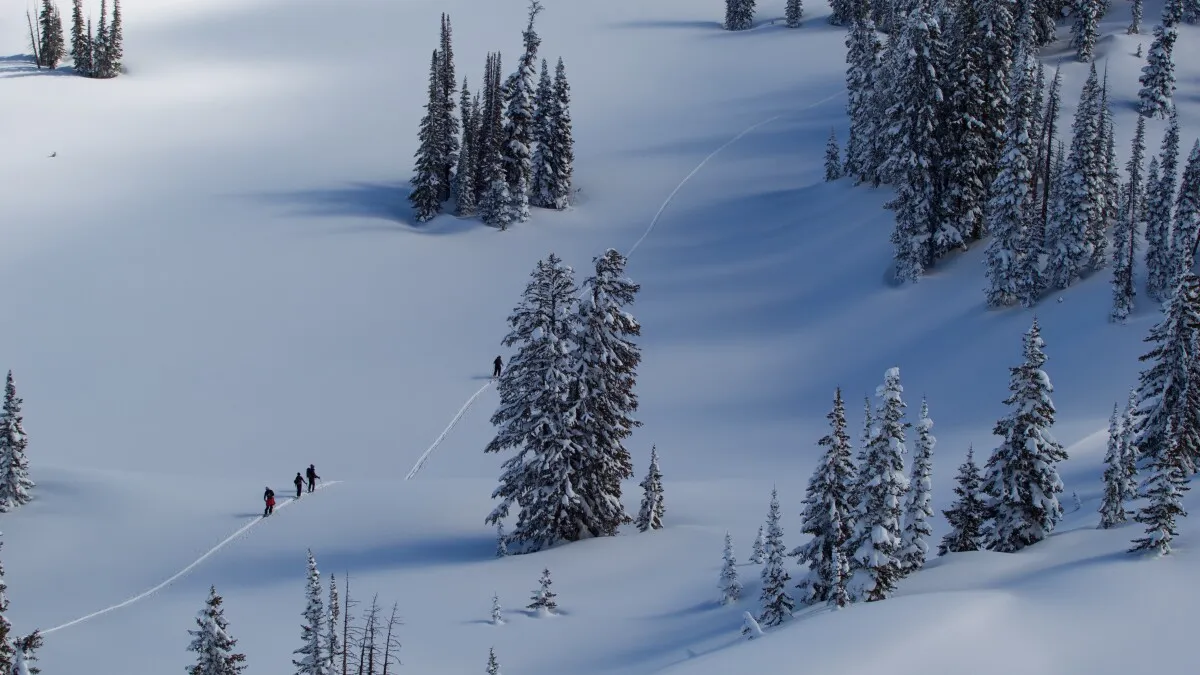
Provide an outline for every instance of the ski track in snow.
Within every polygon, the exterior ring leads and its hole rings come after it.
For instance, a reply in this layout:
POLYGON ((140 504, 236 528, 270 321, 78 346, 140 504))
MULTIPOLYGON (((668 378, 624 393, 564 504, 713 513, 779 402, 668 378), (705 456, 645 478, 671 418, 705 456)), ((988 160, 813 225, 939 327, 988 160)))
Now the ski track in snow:
MULTIPOLYGON (((139 594, 121 602, 54 627, 41 631, 42 635, 50 634, 134 604, 156 593, 182 577, 195 568, 208 558, 222 549, 227 545, 265 519, 262 515, 253 519, 172 576, 155 586, 139 594)), ((279 511, 296 501, 296 498, 289 498, 276 507, 275 512, 279 511)), ((319 490, 343 481, 327 481, 317 485, 315 489, 319 490)))
MULTIPOLYGON (((650 221, 645 231, 624 256, 629 258, 651 233, 668 207, 682 188, 713 159, 724 150, 759 128, 784 117, 808 111, 835 99, 846 93, 844 89, 786 115, 776 115, 758 122, 746 128, 714 150, 697 164, 675 187, 668 195, 650 221)), ((466 402, 441 433, 420 457, 407 475, 406 480, 414 478, 431 455, 440 445, 481 394, 494 384, 494 378, 486 383, 470 396, 466 402)))

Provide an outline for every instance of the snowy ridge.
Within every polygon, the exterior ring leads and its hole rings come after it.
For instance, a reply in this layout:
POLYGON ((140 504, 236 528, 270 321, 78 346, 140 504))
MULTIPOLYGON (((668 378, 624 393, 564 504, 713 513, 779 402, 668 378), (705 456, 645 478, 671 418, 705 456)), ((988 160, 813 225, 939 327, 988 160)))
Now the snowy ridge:
MULTIPOLYGON (((754 131, 786 115, 775 115, 747 127, 707 155, 677 184, 664 200, 648 224, 644 232, 625 254, 626 259, 630 257, 652 232, 662 215, 682 188, 714 158, 724 150, 754 131)), ((407 475, 405 480, 410 480, 418 473, 434 450, 441 444, 478 397, 492 385, 495 380, 489 380, 470 397, 442 432, 420 457, 407 475)), ((845 93, 843 89, 816 102, 798 109, 797 113, 806 112, 837 98, 845 93)), ((585 292, 581 289, 580 296, 585 292)))
MULTIPOLYGON (((188 573, 214 554, 265 519, 258 515, 188 565, 157 585, 139 594, 121 602, 70 621, 42 631, 43 635, 53 633, 82 623, 136 603, 153 595, 188 573)), ((323 482, 314 487, 316 491, 342 482, 335 480, 323 482)), ((296 498, 288 498, 276 507, 276 513, 297 500, 296 498)))

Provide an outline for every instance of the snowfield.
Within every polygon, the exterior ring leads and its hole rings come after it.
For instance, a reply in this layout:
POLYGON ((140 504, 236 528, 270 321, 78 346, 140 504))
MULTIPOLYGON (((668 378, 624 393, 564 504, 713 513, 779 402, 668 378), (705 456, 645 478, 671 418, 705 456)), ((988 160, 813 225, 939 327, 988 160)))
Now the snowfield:
MULTIPOLYGON (((825 3, 808 2, 802 29, 783 27, 784 0, 760 0, 755 30, 723 32, 720 0, 543 1, 541 57, 564 60, 572 89, 578 203, 568 212, 542 211, 505 232, 447 214, 417 226, 405 198, 440 13, 451 15, 457 71, 475 92, 487 53, 500 50, 509 73, 519 52, 526 0, 308 0, 123 0, 127 75, 104 81, 32 70, 22 9, 10 2, 0 14, 0 281, 5 290, 0 369, 12 368, 24 403, 36 500, 0 518, 13 631, 51 630, 37 662, 46 675, 94 670, 98 662, 138 675, 189 666, 188 629, 214 583, 251 674, 289 671, 300 637, 307 550, 359 600, 399 605, 402 672, 483 672, 490 646, 509 675, 667 672, 700 675, 783 667, 821 673, 1122 673, 1190 670, 1200 521, 1183 519, 1172 556, 1151 560, 1124 553, 1141 525, 1096 530, 1109 413, 1136 383, 1144 336, 1161 315, 1141 290, 1128 325, 1110 324, 1107 269, 1027 310, 984 307, 983 244, 947 259, 916 285, 892 285, 890 190, 822 182, 824 145, 832 127, 845 143, 844 29, 827 25, 825 3), (776 486, 787 550, 801 543, 799 514, 835 387, 842 387, 856 452, 864 400, 898 366, 912 422, 925 396, 934 422, 934 547, 945 531, 955 472, 972 443, 981 465, 998 440, 991 433, 1034 314, 1041 325, 1058 414, 1054 434, 1071 456, 1062 466, 1065 518, 1051 538, 1016 554, 973 552, 933 559, 885 602, 798 610, 793 621, 748 642, 740 633, 743 611, 758 612, 759 566, 745 562, 776 486), (666 530, 572 544, 536 554, 495 559, 495 532, 485 524, 502 457, 484 454, 498 397, 487 382, 511 313, 536 261, 555 251, 582 277, 607 247, 630 253, 628 275, 643 287, 631 311, 642 324, 639 428, 629 440, 638 478, 625 484, 625 507, 635 515, 652 444, 665 474, 666 530), (718 604, 722 541, 731 532, 745 590, 739 603, 718 604), (540 618, 525 612, 543 567, 551 569, 560 613, 540 618), (291 504, 291 477, 312 462, 328 486, 291 504), (258 523, 263 486, 276 489, 278 513, 258 523), (498 593, 506 624, 490 625, 491 594, 498 593)), ((1123 167, 1133 134, 1139 73, 1162 3, 1147 2, 1142 35, 1126 35, 1130 3, 1117 0, 1103 23, 1096 64, 1108 64, 1118 154, 1123 167)), ((1176 57, 1183 158, 1200 132, 1200 26, 1181 26, 1176 57)), ((1074 60, 1063 30, 1041 58, 1064 73, 1062 127, 1067 131, 1088 67, 1074 60)), ((1147 123, 1147 154, 1157 153, 1165 122, 1147 123)))

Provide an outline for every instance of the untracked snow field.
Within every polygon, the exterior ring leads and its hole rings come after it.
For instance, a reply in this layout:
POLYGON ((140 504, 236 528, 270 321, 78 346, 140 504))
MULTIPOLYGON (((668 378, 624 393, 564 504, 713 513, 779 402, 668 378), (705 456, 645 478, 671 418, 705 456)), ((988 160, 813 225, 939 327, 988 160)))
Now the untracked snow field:
MULTIPOLYGON (((538 21, 542 57, 564 59, 572 88, 578 205, 564 213, 541 211, 505 233, 449 214, 416 226, 405 201, 429 66, 442 11, 453 20, 455 65, 474 92, 488 51, 502 51, 507 74, 520 47, 526 0, 124 0, 126 75, 106 81, 32 70, 21 3, 0 6, 0 369, 12 368, 24 404, 36 501, 0 518, 13 630, 50 630, 38 664, 46 675, 112 669, 131 675, 183 671, 192 618, 215 583, 251 674, 288 672, 300 638, 306 548, 359 599, 399 603, 402 673, 482 673, 491 646, 509 675, 669 672, 708 675, 773 668, 825 673, 1139 673, 1192 671, 1200 523, 1184 521, 1172 557, 1147 561, 1124 553, 1139 526, 1096 531, 1108 413, 1136 381, 1145 333, 1161 314, 1143 296, 1127 326, 1110 325, 1107 270, 1032 309, 986 310, 981 245, 946 261, 915 286, 892 285, 889 191, 822 181, 823 147, 832 127, 845 142, 843 29, 827 25, 825 3, 808 1, 802 29, 783 28, 784 0, 760 0, 755 30, 723 32, 721 0, 547 1, 538 21), (1062 468, 1067 516, 1052 539, 1017 554, 961 553, 931 562, 886 602, 798 612, 794 622, 749 643, 739 636, 742 611, 757 609, 758 565, 742 564, 743 601, 720 607, 716 583, 727 529, 744 564, 773 486, 779 487, 787 549, 800 544, 798 513, 835 387, 842 386, 856 439, 865 397, 898 365, 912 419, 926 396, 935 425, 935 538, 943 535, 955 471, 971 445, 986 458, 1024 332, 1038 315, 1059 415, 1055 433, 1072 457, 1062 468), (497 560, 487 516, 502 457, 483 454, 498 396, 486 385, 512 310, 536 261, 555 251, 581 274, 608 247, 631 253, 628 274, 643 287, 632 310, 643 325, 639 428, 629 440, 639 481, 655 444, 665 473, 667 528, 497 560), (289 498, 291 477, 312 462, 329 485, 257 523, 264 485, 289 498), (540 618, 524 613, 543 566, 551 569, 562 615, 540 618), (409 481, 404 478, 472 395, 484 389, 409 481), (488 624, 491 593, 499 594, 507 625, 488 624), (184 574, 135 602, 70 623, 143 594, 208 555, 184 574)), ((1120 164, 1128 157, 1141 59, 1162 6, 1148 1, 1142 35, 1125 35, 1130 3, 1115 0, 1096 53, 1109 70, 1120 164)), ((1200 28, 1182 25, 1176 54, 1183 153, 1200 134, 1200 28)), ((1060 38, 1042 57, 1064 73, 1064 130, 1087 72, 1060 38)), ((1147 124, 1149 152, 1156 153, 1165 123, 1147 124)), ((636 511, 638 489, 630 480, 625 503, 636 511)))

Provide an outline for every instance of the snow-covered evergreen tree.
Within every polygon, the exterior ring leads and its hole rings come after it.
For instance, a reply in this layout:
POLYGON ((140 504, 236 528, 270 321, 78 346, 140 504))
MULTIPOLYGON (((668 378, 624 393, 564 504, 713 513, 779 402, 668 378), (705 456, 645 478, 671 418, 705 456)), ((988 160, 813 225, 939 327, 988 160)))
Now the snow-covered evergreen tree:
POLYGON ((1040 194, 1034 196, 1038 204, 1038 215, 1032 227, 1032 237, 1040 246, 1045 243, 1056 174, 1054 160, 1055 151, 1060 143, 1057 138, 1057 127, 1061 104, 1061 96, 1062 78, 1060 65, 1057 69, 1048 89, 1045 113, 1042 117, 1042 125, 1039 131, 1039 141, 1041 164, 1034 170, 1039 174, 1037 178, 1040 184, 1040 194))
POLYGON ((1148 476, 1139 494, 1148 501, 1134 516, 1134 520, 1146 526, 1145 536, 1133 541, 1131 552, 1150 551, 1158 555, 1170 554, 1172 541, 1177 534, 1176 520, 1187 515, 1182 502, 1183 493, 1188 490, 1187 477, 1193 470, 1192 463, 1179 443, 1179 435, 1175 430, 1174 417, 1169 417, 1165 424, 1162 443, 1157 447, 1148 467, 1148 476))
POLYGON ((570 106, 570 86, 567 80, 564 61, 560 57, 557 64, 553 87, 553 99, 552 114, 549 118, 547 165, 549 203, 551 209, 564 210, 570 205, 573 189, 574 142, 570 106))
POLYGON ((1170 298, 1174 290, 1177 268, 1172 246, 1173 238, 1173 211, 1176 194, 1180 133, 1177 114, 1172 110, 1168 127, 1163 139, 1158 160, 1158 179, 1148 179, 1146 205, 1146 241, 1147 292, 1151 298, 1161 302, 1170 298))
POLYGON ((500 625, 504 624, 501 605, 498 596, 495 592, 492 597, 492 601, 490 617, 490 622, 494 625, 500 625))
POLYGON ((1157 464, 1160 482, 1169 477, 1169 469, 1178 461, 1185 462, 1189 475, 1195 472, 1200 456, 1200 440, 1193 437, 1196 424, 1196 410, 1200 410, 1200 378, 1197 365, 1197 346, 1200 342, 1200 282, 1194 274, 1184 274, 1176 292, 1166 304, 1164 316, 1144 340, 1156 345, 1139 359, 1150 365, 1140 373, 1132 444, 1148 465, 1157 464), (1170 419, 1175 424, 1174 439, 1168 432, 1167 426, 1170 419), (1173 456, 1180 453, 1181 460, 1173 456))
POLYGON ((575 385, 574 337, 578 334, 573 271, 552 253, 545 261, 538 261, 521 303, 508 319, 511 330, 504 340, 504 346, 519 348, 496 383, 501 402, 491 421, 498 431, 484 452, 499 452, 515 447, 516 454, 504 462, 500 483, 491 496, 502 501, 485 520, 494 524, 507 517, 514 503, 519 507, 518 522, 508 537, 509 547, 515 544, 524 552, 533 552, 559 543, 598 535, 586 507, 576 470, 590 466, 588 438, 581 431, 573 410, 577 392, 575 385))
POLYGON ((461 89, 462 142, 455 174, 456 213, 460 216, 468 216, 474 214, 477 208, 477 200, 475 190, 477 152, 475 146, 477 139, 476 134, 477 122, 474 116, 480 114, 477 96, 473 106, 467 79, 464 78, 461 89))
POLYGON ((1098 192, 1099 200, 1095 210, 1096 218, 1091 221, 1087 239, 1090 256, 1088 264, 1093 270, 1101 268, 1107 263, 1108 253, 1108 240, 1107 227, 1116 219, 1120 189, 1120 179, 1115 150, 1115 132, 1111 109, 1108 102, 1108 75, 1106 66, 1099 98, 1099 116, 1096 155, 1098 163, 1098 192))
MULTIPOLYGON (((11 622, 7 618, 7 613, 9 609, 9 602, 6 595, 7 585, 5 579, 3 565, 0 563, 0 672, 10 672, 13 666, 15 653, 11 622)), ((1 547, 4 542, 0 542, 1 547)))
POLYGON ((539 580, 539 588, 534 591, 527 609, 543 614, 548 613, 552 613, 557 607, 556 594, 551 589, 552 581, 549 569, 545 567, 539 580))
POLYGON ((976 29, 980 26, 979 2, 962 2, 958 7, 949 31, 949 49, 952 59, 949 70, 945 74, 947 84, 946 121, 946 209, 964 242, 980 238, 985 230, 984 210, 994 173, 990 151, 989 131, 983 119, 990 98, 982 68, 986 60, 985 41, 980 39, 976 29))
POLYGON ((325 620, 320 575, 315 558, 310 550, 308 552, 306 594, 306 607, 303 613, 301 647, 293 652, 301 657, 293 660, 296 675, 326 675, 327 662, 323 653, 322 636, 322 625, 325 620))
POLYGON ((73 0, 71 34, 71 54, 74 70, 81 75, 90 76, 92 49, 88 34, 88 30, 84 18, 82 0, 73 0))
POLYGON ((1127 30, 1127 34, 1133 35, 1141 33, 1141 23, 1143 16, 1143 0, 1133 0, 1131 10, 1131 22, 1127 30))
POLYGON ((485 210, 490 207, 494 211, 494 204, 484 203, 493 179, 503 175, 499 157, 500 147, 498 128, 502 127, 503 118, 500 103, 500 93, 499 72, 501 56, 490 52, 486 58, 483 78, 480 93, 480 113, 476 116, 477 138, 475 145, 475 194, 479 209, 481 220, 490 225, 495 224, 495 214, 485 210))
POLYGON ((803 7, 802 0, 787 0, 785 8, 785 22, 787 27, 792 28, 796 28, 801 26, 801 21, 803 14, 803 7))
POLYGON ((1142 69, 1142 74, 1139 79, 1142 86, 1139 92, 1139 110, 1142 115, 1148 117, 1167 117, 1171 110, 1176 81, 1173 51, 1178 35, 1176 27, 1159 25, 1154 28, 1154 37, 1147 55, 1147 64, 1142 69))
POLYGON ((1103 476, 1104 482, 1104 493, 1099 511, 1101 516, 1099 528, 1108 529, 1125 522, 1127 518, 1125 499, 1128 482, 1126 472, 1125 458, 1123 450, 1121 420, 1118 404, 1114 404, 1108 431, 1107 451, 1104 459, 1105 469, 1103 476))
POLYGON ((762 583, 760 597, 761 611, 758 620, 761 624, 768 626, 778 625, 791 616, 794 608, 794 601, 786 588, 791 577, 786 570, 784 558, 786 553, 784 546, 780 509, 777 497, 777 491, 773 488, 766 527, 765 552, 765 562, 761 572, 762 583))
POLYGON ((845 174, 855 177, 856 183, 869 182, 877 186, 880 182, 879 167, 875 161, 874 149, 878 142, 877 132, 880 121, 874 105, 877 84, 876 75, 879 67, 882 44, 873 24, 869 18, 855 22, 846 40, 847 52, 846 56, 847 66, 846 80, 848 101, 847 109, 850 125, 846 149, 845 174))
POLYGON ((756 0, 726 0, 726 11, 725 28, 728 30, 746 30, 753 27, 756 0))
POLYGON ((1145 150, 1145 118, 1139 115, 1132 145, 1130 159, 1126 166, 1128 181, 1123 191, 1126 205, 1124 211, 1115 223, 1113 233, 1113 304, 1109 320, 1124 324, 1133 308, 1137 290, 1134 281, 1134 269, 1137 245, 1137 230, 1141 214, 1140 204, 1142 192, 1142 168, 1145 150))
POLYGON ((938 550, 939 556, 954 552, 979 551, 984 545, 984 527, 988 517, 988 509, 981 489, 982 477, 974 459, 972 446, 964 463, 959 466, 956 483, 955 493, 957 497, 950 509, 942 511, 950 526, 950 531, 943 537, 938 550))
POLYGON ((1195 262, 1197 245, 1200 234, 1200 141, 1196 141, 1192 147, 1181 178, 1178 195, 1175 205, 1174 223, 1172 230, 1172 255, 1175 272, 1172 278, 1173 285, 1185 274, 1191 272, 1195 262))
POLYGON ((11 369, 7 374, 3 407, 0 411, 0 512, 8 512, 32 500, 31 490, 37 485, 29 478, 29 466, 26 454, 28 439, 23 427, 22 400, 17 394, 11 369))
POLYGON ((325 642, 326 646, 325 657, 327 661, 329 675, 335 675, 336 665, 343 655, 345 648, 338 632, 341 615, 340 601, 335 576, 331 574, 328 600, 325 642))
POLYGON ((546 157, 551 153, 548 146, 549 128, 549 121, 553 114, 552 82, 547 61, 542 58, 540 76, 534 98, 534 110, 532 127, 534 148, 532 157, 530 202, 532 206, 546 208, 550 206, 549 189, 549 177, 546 157))
MULTIPOLYGON (((621 524, 629 521, 621 501, 622 481, 633 476, 632 460, 624 442, 641 423, 633 418, 639 404, 635 393, 636 371, 641 359, 640 350, 631 340, 640 334, 640 325, 628 311, 640 287, 625 276, 626 258, 614 249, 594 259, 595 273, 583 282, 583 299, 578 304, 573 340, 574 380, 576 384, 573 416, 582 438, 580 445, 589 449, 579 461, 584 462, 573 474, 574 497, 582 506, 581 522, 587 531, 580 536, 614 536, 621 524)), ((661 475, 658 471, 656 451, 652 451, 651 479, 655 481, 650 513, 640 515, 638 524, 660 529, 663 510, 661 475)))
MULTIPOLYGON (((439 169, 439 201, 445 201, 451 197, 451 189, 455 182, 454 171, 459 159, 460 144, 456 133, 459 122, 455 114, 455 92, 457 83, 453 58, 452 37, 452 29, 449 15, 442 13, 441 24, 439 58, 439 80, 443 104, 439 109, 441 116, 440 125, 444 135, 443 142, 444 150, 443 161, 439 169)), ((463 114, 467 113, 464 107, 463 114)))
POLYGON ((511 222, 526 222, 529 217, 529 194, 532 178, 532 149, 534 141, 534 101, 536 93, 537 55, 541 40, 534 28, 535 18, 544 8, 538 0, 530 0, 527 28, 523 31, 524 52, 518 62, 517 69, 508 79, 504 88, 504 101, 506 112, 504 122, 502 155, 509 198, 504 207, 511 222))
POLYGON ((760 525, 755 539, 752 545, 752 552, 749 561, 755 564, 762 564, 765 559, 764 527, 760 525))
POLYGON ((798 563, 809 570, 797 587, 801 589, 800 602, 807 604, 828 601, 839 577, 843 585, 849 573, 848 562, 842 552, 852 533, 853 487, 857 480, 841 392, 839 387, 835 392, 833 408, 827 416, 831 431, 817 442, 824 449, 808 485, 802 515, 802 532, 813 536, 809 541, 793 550, 791 555, 798 557, 798 563))
MULTIPOLYGON (((1031 217, 1033 200, 1030 191, 1035 179, 1031 169, 1036 151, 1031 130, 1031 112, 1035 109, 1033 103, 1035 60, 1022 43, 1013 58, 1012 101, 1009 117, 1005 125, 1006 139, 995 179, 991 186, 986 212, 987 231, 993 235, 985 254, 986 273, 989 283, 985 292, 988 305, 994 307, 1011 305, 1021 299, 1035 299, 1041 278, 1022 279, 1023 261, 1026 256, 1035 256, 1040 253, 1029 235, 1029 221, 1031 217)), ((1026 11, 1023 22, 1028 26, 1031 15, 1026 11)), ((1027 269, 1037 273, 1036 266, 1027 269)))
POLYGON ((902 542, 902 501, 909 488, 908 480, 904 474, 905 431, 911 425, 903 421, 906 405, 902 398, 903 389, 898 367, 886 370, 884 384, 876 390, 880 401, 874 420, 876 430, 865 450, 864 460, 859 468, 862 494, 855 517, 855 531, 847 545, 852 557, 851 565, 856 577, 851 585, 853 597, 868 601, 883 600, 890 596, 903 573, 900 557, 902 542))
POLYGON ((1161 21, 1162 25, 1170 27, 1176 26, 1183 20, 1185 9, 1185 0, 1164 0, 1161 21))
POLYGON ((487 675, 501 675, 500 666, 494 652, 494 648, 489 648, 489 654, 486 672, 487 675))
POLYGON ((659 468, 656 446, 652 446, 650 464, 647 474, 639 486, 643 488, 643 496, 636 524, 637 529, 643 532, 653 529, 662 529, 665 509, 662 480, 662 474, 659 468))
POLYGON ((238 641, 229 635, 228 626, 222 606, 223 598, 216 593, 215 586, 210 588, 210 592, 204 609, 200 611, 196 619, 197 629, 187 632, 194 637, 187 650, 197 654, 196 663, 187 669, 190 675, 236 675, 246 668, 245 655, 233 652, 238 641))
POLYGON ((42 0, 42 8, 39 15, 40 33, 39 56, 40 64, 54 70, 66 55, 66 46, 61 17, 57 8, 52 0, 42 0))
POLYGON ((844 607, 851 603, 851 599, 847 585, 850 574, 847 558, 842 550, 838 549, 833 552, 834 557, 832 567, 834 574, 827 604, 839 608, 844 607))
POLYGON ((928 520, 934 516, 932 505, 932 455, 936 440, 931 431, 933 423, 928 414, 928 403, 923 399, 917 426, 917 436, 905 506, 900 558, 901 564, 906 574, 921 568, 925 563, 929 547, 928 541, 932 534, 932 528, 928 520))
POLYGON ((884 174, 897 177, 896 196, 887 206, 897 214, 892 236, 897 280, 916 282, 932 264, 941 250, 956 241, 957 230, 949 227, 942 216, 937 188, 941 160, 936 132, 939 118, 938 109, 943 97, 937 67, 940 51, 944 47, 936 15, 918 4, 906 19, 895 53, 905 55, 904 64, 896 73, 898 79, 892 84, 900 96, 886 113, 891 126, 888 141, 893 149, 884 174))
MULTIPOLYGON (((1005 139, 1005 126, 1010 110, 1010 81, 1018 35, 1016 28, 1018 7, 1015 0, 978 0, 979 25, 969 39, 977 40, 982 44, 983 60, 979 71, 985 79, 985 95, 979 117, 986 130, 988 149, 984 164, 990 167, 996 165, 1003 150, 1005 139)), ((991 185, 990 177, 984 185, 991 185)))
POLYGON ((1099 83, 1094 63, 1083 89, 1073 125, 1073 135, 1067 160, 1067 183, 1063 187, 1063 202, 1060 217, 1055 219, 1047 236, 1049 283, 1054 288, 1066 288, 1081 278, 1092 256, 1093 232, 1100 227, 1102 191, 1102 162, 1097 150, 1100 137, 1099 120, 1099 83))
POLYGON ((828 182, 837 180, 842 177, 842 162, 835 129, 832 129, 827 143, 825 154, 824 180, 828 182))
POLYGON ((738 578, 737 565, 730 533, 726 531, 724 542, 724 548, 723 561, 718 586, 721 592, 721 604, 728 604, 739 600, 743 588, 738 578))
POLYGON ((421 119, 415 173, 411 181, 413 188, 408 198, 417 222, 428 222, 441 211, 441 196, 443 192, 441 169, 446 162, 445 131, 441 126, 445 101, 441 86, 441 69, 439 53, 435 50, 431 59, 429 88, 425 116, 421 119))
POLYGON ((504 557, 508 556, 507 543, 508 538, 504 530, 503 521, 497 521, 497 542, 496 557, 504 557))
POLYGON ((983 484, 993 519, 988 532, 988 549, 1004 552, 1014 552, 1042 540, 1050 534, 1063 516, 1057 495, 1062 493, 1063 487, 1056 465, 1067 458, 1067 453, 1051 435, 1055 412, 1051 394, 1053 390, 1049 377, 1043 369, 1046 359, 1037 318, 1024 337, 1024 360, 1021 365, 1010 369, 1010 397, 1004 401, 1012 411, 998 422, 992 432, 1003 439, 987 462, 983 484))
POLYGON ((1125 482, 1125 488, 1123 494, 1123 501, 1128 504, 1137 499, 1139 483, 1138 478, 1139 468, 1139 449, 1134 445, 1135 427, 1134 416, 1138 405, 1137 387, 1131 389, 1121 420, 1121 449, 1124 468, 1125 482))
POLYGON ((1200 23, 1200 0, 1183 0, 1182 17, 1183 22, 1190 24, 1195 24, 1200 23))
POLYGON ((1103 3, 1099 0, 1072 0, 1074 20, 1071 30, 1071 46, 1075 49, 1078 60, 1084 62, 1091 61, 1099 34, 1099 22, 1103 9, 1103 3))

